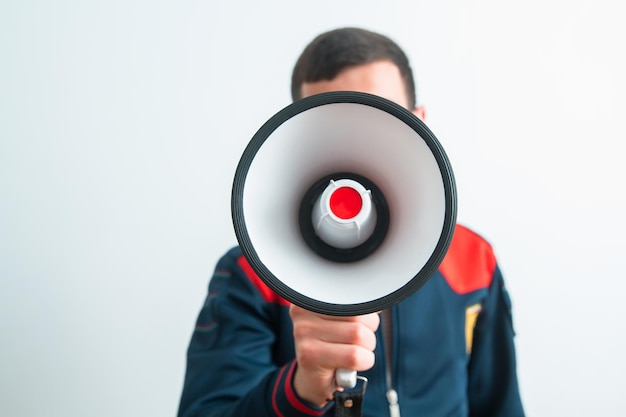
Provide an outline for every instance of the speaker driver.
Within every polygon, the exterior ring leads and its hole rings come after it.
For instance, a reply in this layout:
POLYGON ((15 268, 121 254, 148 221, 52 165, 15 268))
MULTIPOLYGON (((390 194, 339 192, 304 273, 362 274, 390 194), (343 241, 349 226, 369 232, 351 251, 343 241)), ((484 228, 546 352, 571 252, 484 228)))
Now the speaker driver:
MULTIPOLYGON (((313 252, 326 259, 337 262, 354 262, 365 258, 373 253, 383 242, 389 226, 389 210, 383 194, 375 184, 364 177, 353 173, 339 173, 325 177, 312 186, 305 194, 302 200, 299 212, 299 224, 301 233, 304 240, 313 252), (364 188, 366 196, 362 198, 368 211, 363 222, 350 222, 350 218, 345 219, 349 213, 345 216, 333 214, 330 207, 327 213, 314 214, 318 211, 322 211, 325 204, 323 200, 324 193, 336 183, 353 180, 364 188), (333 233, 333 228, 328 233, 332 237, 325 239, 322 233, 324 220, 335 217, 339 223, 336 227, 337 231, 333 233), (335 239, 334 235, 347 236, 344 240, 357 242, 353 244, 339 242, 341 237, 335 239), (359 236, 352 238, 352 233, 359 234, 359 236), (352 228, 350 223, 355 224, 352 228)), ((340 187, 333 191, 341 191, 344 187, 340 187)), ((326 203, 330 206, 330 197, 326 203)), ((336 223, 329 219, 330 224, 336 223)), ((351 216, 356 217, 361 213, 351 216)), ((363 208, 359 207, 361 212, 363 208)))

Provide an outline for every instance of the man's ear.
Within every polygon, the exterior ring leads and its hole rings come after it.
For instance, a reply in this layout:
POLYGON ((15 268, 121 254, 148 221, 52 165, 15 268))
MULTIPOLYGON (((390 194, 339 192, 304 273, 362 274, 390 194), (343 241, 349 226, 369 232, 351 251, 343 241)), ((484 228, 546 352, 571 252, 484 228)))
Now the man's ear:
POLYGON ((412 113, 416 115, 420 120, 425 121, 426 117, 426 111, 424 106, 417 106, 419 107, 415 107, 412 111, 412 113))

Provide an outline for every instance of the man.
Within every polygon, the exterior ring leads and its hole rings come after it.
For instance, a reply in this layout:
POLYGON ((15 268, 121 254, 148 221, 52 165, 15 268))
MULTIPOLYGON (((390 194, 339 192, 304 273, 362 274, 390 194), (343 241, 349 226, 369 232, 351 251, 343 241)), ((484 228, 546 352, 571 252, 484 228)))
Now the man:
MULTIPOLYGON (((414 416, 524 416, 518 389, 510 302, 491 246, 475 233, 458 225, 449 251, 439 269, 420 290, 388 311, 355 317, 328 317, 293 306, 269 289, 256 275, 238 248, 231 249, 218 263, 188 351, 187 371, 178 416, 332 416, 334 407, 335 369, 355 369, 370 380, 363 404, 363 416, 393 415, 414 416)), ((367 92, 384 97, 410 109, 417 117, 424 118, 424 109, 416 105, 414 80, 408 59, 400 48, 387 37, 363 29, 345 28, 321 34, 306 47, 295 66, 292 78, 292 96, 294 100, 323 92, 342 90, 367 92)))

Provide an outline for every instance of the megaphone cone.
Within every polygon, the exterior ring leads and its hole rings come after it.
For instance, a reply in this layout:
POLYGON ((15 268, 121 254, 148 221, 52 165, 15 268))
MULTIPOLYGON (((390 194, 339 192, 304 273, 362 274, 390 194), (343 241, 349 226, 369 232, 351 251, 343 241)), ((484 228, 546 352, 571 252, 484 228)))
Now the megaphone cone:
POLYGON ((305 98, 289 105, 270 118, 251 139, 240 160, 234 177, 231 205, 235 233, 243 253, 258 276, 274 291, 292 303, 319 313, 341 316, 365 314, 385 309, 407 297, 422 286, 436 270, 446 253, 455 227, 457 207, 455 181, 450 163, 439 141, 423 122, 406 109, 381 97, 358 92, 328 92, 305 98))

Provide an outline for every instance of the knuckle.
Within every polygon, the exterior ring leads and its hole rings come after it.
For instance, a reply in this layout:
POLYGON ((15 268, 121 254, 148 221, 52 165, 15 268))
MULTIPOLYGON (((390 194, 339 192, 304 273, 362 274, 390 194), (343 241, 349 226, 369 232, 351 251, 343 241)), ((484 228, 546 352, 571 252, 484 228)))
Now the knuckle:
POLYGON ((301 343, 297 349, 297 361, 302 364, 305 365, 316 363, 317 359, 317 350, 312 344, 308 343, 301 343))
POLYGON ((358 348, 350 348, 346 353, 345 361, 348 368, 352 369, 356 369, 360 367, 360 363, 361 355, 358 348))
POLYGON ((374 364, 375 358, 374 353, 361 348, 354 348, 346 352, 345 361, 346 368, 353 369, 360 371, 366 370, 371 368, 374 364))
POLYGON ((370 347, 372 338, 375 338, 372 331, 366 327, 362 325, 355 325, 350 327, 349 336, 351 343, 361 346, 366 347, 370 347))

